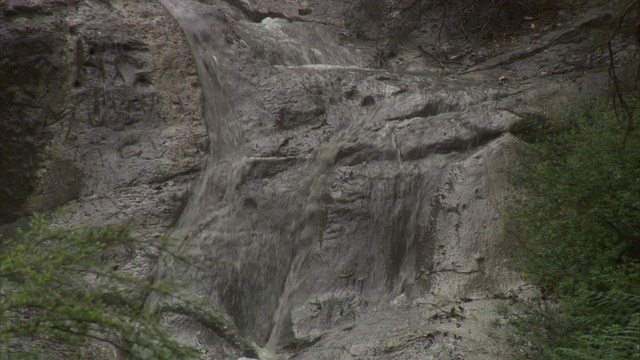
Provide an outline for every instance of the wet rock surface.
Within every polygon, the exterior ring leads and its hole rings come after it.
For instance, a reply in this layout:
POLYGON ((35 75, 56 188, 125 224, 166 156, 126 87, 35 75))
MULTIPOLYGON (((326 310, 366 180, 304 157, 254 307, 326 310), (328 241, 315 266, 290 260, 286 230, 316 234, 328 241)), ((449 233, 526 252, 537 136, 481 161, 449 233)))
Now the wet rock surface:
MULTIPOLYGON (((220 353, 223 347, 236 344, 244 355, 265 358, 289 357, 309 359, 406 358, 509 358, 509 349, 473 322, 487 322, 498 297, 523 285, 518 275, 509 271, 501 254, 508 246, 501 242, 501 218, 510 194, 504 178, 516 139, 508 132, 527 114, 549 110, 523 106, 551 96, 557 105, 584 91, 585 84, 607 81, 601 74, 583 78, 583 69, 571 68, 571 79, 584 79, 565 84, 566 77, 553 78, 542 89, 535 72, 523 73, 519 69, 546 71, 535 56, 578 33, 581 28, 605 15, 588 14, 541 40, 548 43, 532 50, 517 48, 469 68, 462 63, 447 71, 414 63, 388 71, 370 67, 374 49, 344 42, 332 16, 321 19, 313 10, 314 21, 305 22, 285 14, 294 10, 287 2, 258 10, 279 14, 258 19, 245 16, 257 6, 227 2, 192 3, 164 0, 164 4, 181 24, 193 50, 204 88, 205 114, 213 149, 208 167, 172 235, 183 240, 184 252, 213 262, 208 271, 200 272, 168 265, 161 270, 160 278, 200 279, 183 291, 195 301, 221 309, 233 319, 235 327, 221 342, 190 340, 205 353, 220 353), (477 315, 457 317, 469 332, 438 331, 438 307, 458 306, 463 300, 478 306, 477 315), (233 339, 239 334, 253 344, 247 349, 233 339), (529 82, 506 81, 507 77, 522 80, 529 82)), ((177 306, 169 299, 151 299, 158 310, 173 314, 177 306)), ((171 325, 180 338, 198 339, 198 332, 171 325)), ((198 310, 189 311, 192 322, 202 324, 198 310)), ((221 335, 225 322, 221 322, 208 332, 221 335)))
MULTIPOLYGON (((1 120, 2 179, 12 191, 0 193, 0 199, 13 205, 0 215, 4 221, 32 211, 47 211, 65 203, 70 206, 55 220, 59 226, 134 223, 137 236, 150 241, 167 233, 180 243, 181 254, 195 260, 197 267, 165 259, 157 266, 157 280, 183 283, 175 299, 149 295, 147 306, 164 314, 167 328, 179 339, 200 349, 205 359, 263 358, 330 359, 505 359, 511 356, 494 321, 493 307, 507 294, 526 297, 522 280, 505 265, 501 220, 511 192, 505 180, 517 138, 509 132, 531 115, 545 116, 557 106, 589 98, 607 89, 606 58, 586 51, 591 45, 585 32, 608 27, 613 11, 605 7, 564 16, 560 25, 524 35, 498 50, 492 42, 467 52, 464 45, 452 48, 440 41, 426 22, 386 63, 387 69, 375 68, 378 44, 356 41, 344 27, 347 3, 340 1, 93 1, 25 1, 11 0, 0 5, 2 51, 26 42, 29 53, 14 52, 1 64, 16 74, 39 74, 19 87, 3 83, 0 91, 18 96, 38 88, 42 93, 35 102, 60 118, 55 122, 32 109, 25 114, 2 102, 6 116, 1 120), (54 40, 45 43, 38 35, 55 34, 54 40), (56 91, 38 86, 44 77, 56 91), (40 69, 62 68, 55 76, 40 69), (37 65, 47 53, 47 65, 37 65)), ((146 278, 157 264, 142 255, 129 258, 129 267, 146 278)), ((620 60, 635 52, 633 44, 616 43, 616 53, 620 60)))

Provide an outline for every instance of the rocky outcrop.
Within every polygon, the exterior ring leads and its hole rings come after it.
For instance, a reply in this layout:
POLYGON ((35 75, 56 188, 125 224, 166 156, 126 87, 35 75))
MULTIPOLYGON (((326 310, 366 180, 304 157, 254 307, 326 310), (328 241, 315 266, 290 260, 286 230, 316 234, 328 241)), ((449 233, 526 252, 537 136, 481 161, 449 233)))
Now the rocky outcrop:
POLYGON ((159 233, 175 220, 185 199, 181 193, 187 190, 194 175, 200 168, 207 146, 205 127, 201 120, 201 93, 191 56, 177 24, 158 3, 151 1, 134 2, 122 1, 4 1, 1 7, 0 45, 2 49, 2 114, 0 142, 2 154, 2 221, 35 211, 48 211, 64 204, 71 204, 66 223, 76 225, 132 222, 155 228, 152 232, 159 233))
MULTIPOLYGON (((187 44, 178 25, 159 3, 152 1, 32 1, 10 0, 0 4, 0 158, 0 221, 4 223, 33 212, 57 213, 53 218, 55 226, 81 227, 91 225, 128 225, 138 239, 152 243, 176 222, 187 200, 189 191, 204 161, 208 146, 205 124, 201 120, 201 91, 187 44)), ((156 261, 145 251, 122 258, 121 269, 142 278, 151 277, 156 261)), ((74 358, 57 345, 43 344, 47 348, 53 347, 51 358, 74 358)), ((0 236, 26 223, 21 218, 18 222, 0 227, 0 236)), ((87 358, 98 359, 97 351, 111 356, 111 350, 98 347, 88 352, 87 358)), ((136 293, 141 305, 148 294, 136 293)))
MULTIPOLYGON (((11 0, 0 3, 0 170, 0 236, 26 224, 24 216, 34 212, 57 213, 53 220, 56 226, 80 227, 90 225, 127 224, 140 240, 152 242, 165 234, 167 228, 176 222, 187 200, 189 190, 204 161, 208 145, 205 126, 201 119, 201 91, 187 44, 178 25, 159 3, 152 1, 96 1, 52 0, 32 1, 11 0)), ((142 278, 151 276, 155 263, 146 253, 131 253, 122 260, 122 269, 142 278)), ((54 344, 40 344, 51 351, 48 356, 59 359, 74 358, 64 348, 54 344)), ((111 358, 112 350, 98 347, 84 353, 91 359, 111 358)), ((147 294, 137 293, 141 305, 147 294)))
MULTIPOLYGON (((342 37, 334 17, 323 18, 313 11, 309 22, 286 15, 293 10, 288 3, 268 7, 277 17, 246 16, 256 6, 231 2, 161 1, 182 25, 194 53, 205 100, 205 116, 213 146, 209 164, 172 235, 181 240, 184 253, 207 265, 206 272, 170 264, 161 267, 160 278, 186 284, 181 294, 200 306, 221 309, 231 316, 235 325, 229 334, 226 322, 212 323, 203 309, 186 312, 171 299, 150 299, 155 309, 166 313, 176 336, 214 356, 259 356, 264 359, 286 355, 304 359, 399 358, 426 356, 442 359, 473 352, 479 358, 508 358, 508 350, 476 335, 486 331, 492 301, 525 286, 505 264, 501 230, 502 211, 510 196, 505 177, 515 138, 507 133, 527 114, 542 111, 520 106, 542 96, 555 96, 558 103, 582 90, 555 77, 544 90, 527 91, 527 84, 511 81, 510 69, 495 67, 531 57, 539 52, 513 49, 511 54, 465 69, 470 75, 447 75, 429 65, 405 64, 413 73, 398 67, 392 72, 369 67, 377 53, 375 48, 351 44, 342 37), (457 330, 468 316, 483 323, 469 333, 457 330), (460 324, 450 331, 440 331, 436 320, 460 324), (253 343, 253 347, 237 343, 238 334, 253 343), (239 352, 230 354, 222 349, 236 346, 239 352)), ((551 42, 542 48, 552 49, 556 40, 578 32, 563 28, 548 36, 551 42)), ((567 27, 575 30, 594 20, 590 15, 576 18, 567 27)))
MULTIPOLYGON (((529 288, 505 264, 501 219, 511 194, 505 176, 517 138, 509 132, 530 115, 543 116, 554 106, 606 90, 605 57, 585 54, 590 45, 583 33, 607 27, 612 18, 609 8, 569 14, 539 35, 525 34, 534 44, 510 45, 506 51, 487 43, 468 52, 464 41, 450 47, 440 40, 433 20, 419 23, 412 38, 381 59, 380 44, 357 40, 344 15, 359 9, 352 2, 334 1, 119 1, 8 1, 1 5, 0 47, 7 56, 0 65, 0 117, 1 182, 2 222, 33 212, 69 205, 56 219, 57 226, 133 223, 136 235, 150 241, 166 232, 180 243, 180 253, 196 264, 164 260, 158 265, 157 280, 181 284, 174 297, 148 296, 147 306, 164 314, 167 328, 179 339, 202 350, 203 358, 234 359, 242 357, 314 359, 509 358, 509 349, 492 333, 493 306, 507 294, 523 294, 529 288)), ((136 253, 126 267, 148 277, 156 263, 136 253)), ((633 46, 616 42, 617 60, 633 54, 633 46)))

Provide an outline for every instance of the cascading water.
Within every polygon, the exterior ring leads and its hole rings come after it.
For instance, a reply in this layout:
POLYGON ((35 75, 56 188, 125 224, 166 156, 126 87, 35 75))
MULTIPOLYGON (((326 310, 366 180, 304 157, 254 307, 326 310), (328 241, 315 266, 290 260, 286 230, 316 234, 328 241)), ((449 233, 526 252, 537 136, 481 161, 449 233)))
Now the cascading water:
MULTIPOLYGON (((332 332, 353 328, 362 319, 384 313, 390 302, 401 295, 413 300, 423 297, 450 296, 466 291, 470 276, 491 276, 473 264, 442 264, 435 253, 445 248, 450 210, 442 204, 456 177, 460 161, 468 157, 468 150, 495 139, 510 126, 511 117, 499 123, 485 106, 508 92, 451 80, 415 74, 394 74, 366 68, 367 58, 363 51, 338 45, 336 32, 329 26, 267 18, 256 24, 243 19, 242 13, 223 2, 206 4, 185 0, 159 0, 180 23, 192 48, 205 100, 204 113, 211 144, 208 163, 172 236, 182 243, 180 253, 201 260, 198 269, 168 261, 161 264, 158 279, 183 283, 179 298, 187 298, 193 306, 174 300, 151 297, 148 304, 167 314, 168 327, 184 342, 197 346, 210 358, 233 358, 244 354, 268 359, 307 348, 332 332), (428 294, 443 281, 452 282, 449 294, 428 294), (438 280, 438 268, 449 269, 454 277, 438 280)), ((394 318, 409 321, 417 316, 410 312, 394 318)), ((481 245, 466 245, 466 252, 482 251, 481 245)), ((372 336, 380 336, 381 330, 370 329, 372 336)))

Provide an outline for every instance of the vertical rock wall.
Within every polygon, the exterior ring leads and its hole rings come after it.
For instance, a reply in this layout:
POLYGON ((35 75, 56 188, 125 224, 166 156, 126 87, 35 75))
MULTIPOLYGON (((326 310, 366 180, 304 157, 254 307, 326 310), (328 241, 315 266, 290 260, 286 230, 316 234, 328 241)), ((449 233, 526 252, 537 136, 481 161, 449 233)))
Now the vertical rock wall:
POLYGON ((1 4, 0 45, 2 49, 2 98, 0 142, 2 153, 2 214, 4 222, 34 211, 48 211, 68 202, 83 209, 70 210, 68 224, 79 225, 95 223, 150 222, 159 227, 156 233, 176 219, 176 210, 183 201, 179 189, 187 187, 191 177, 200 168, 207 146, 205 127, 201 120, 201 92, 191 57, 178 25, 160 5, 152 1, 12 1, 1 4), (160 215, 148 208, 158 205, 155 196, 164 196, 168 213, 160 215), (97 203, 111 203, 108 209, 97 203))
MULTIPOLYGON (((131 226, 134 234, 139 240, 153 242, 175 223, 187 200, 188 192, 203 163, 208 146, 206 129, 201 117, 202 105, 201 92, 192 59, 180 28, 163 7, 154 1, 33 1, 11 0, 0 3, 0 220, 2 224, 18 219, 16 223, 0 226, 0 235, 9 234, 29 219, 19 217, 35 212, 56 213, 52 220, 56 226, 76 227, 114 224, 131 226)), ((154 260, 141 253, 123 257, 120 268, 142 278, 152 276, 154 260)), ((138 294, 141 304, 147 294, 138 294)))
MULTIPOLYGON (((599 10, 573 16, 540 37, 531 36, 532 45, 497 51, 490 45, 458 58, 454 46, 435 44, 434 23, 424 22, 410 45, 397 47, 387 64, 393 71, 379 69, 379 44, 368 43, 344 27, 357 1, 197 1, 183 0, 139 1, 7 0, 0 5, 0 182, 0 223, 34 212, 69 205, 54 221, 61 226, 133 223, 136 236, 149 241, 168 232, 181 243, 181 253, 197 262, 197 267, 165 260, 158 267, 157 279, 181 282, 175 298, 148 296, 147 305, 164 314, 167 328, 180 340, 201 349, 204 359, 235 359, 241 357, 316 359, 509 358, 508 349, 488 336, 495 298, 519 291, 521 279, 505 267, 500 221, 509 195, 505 175, 516 138, 508 132, 528 114, 545 114, 553 106, 594 91, 606 83, 594 60, 586 71, 574 55, 589 47, 578 35, 607 24, 608 13, 599 10)), ((155 263, 140 254, 132 254, 125 266, 143 277, 151 276, 155 263)), ((619 55, 634 50, 622 47, 619 55)))
MULTIPOLYGON (((192 57, 180 27, 161 5, 154 1, 9 0, 0 3, 0 225, 0 235, 9 234, 28 220, 21 217, 35 212, 56 213, 53 219, 55 226, 81 227, 90 225, 129 224, 138 240, 151 241, 165 234, 167 228, 176 222, 187 199, 188 192, 203 163, 208 146, 205 124, 202 120, 202 96, 192 57)), ((144 278, 152 275, 153 260, 142 254, 128 254, 119 268, 144 278)), ((69 358, 64 349, 54 345, 51 357, 69 358)), ((138 294, 141 304, 147 294, 138 294)))
POLYGON ((601 74, 568 84, 565 79, 582 76, 581 70, 554 70, 555 78, 544 85, 519 74, 535 65, 546 69, 545 48, 570 61, 557 39, 570 38, 609 16, 606 12, 586 12, 548 34, 545 45, 513 49, 467 69, 469 75, 455 75, 421 44, 421 56, 410 50, 395 55, 392 72, 376 69, 380 49, 349 37, 342 27, 345 4, 334 2, 222 2, 161 1, 184 28, 204 86, 205 116, 213 148, 207 167, 172 235, 182 242, 184 254, 196 257, 205 269, 186 268, 170 262, 161 264, 159 278, 186 284, 180 295, 190 301, 152 297, 148 303, 167 316, 167 324, 177 337, 198 348, 209 357, 258 356, 263 359, 291 357, 299 359, 406 358, 454 359, 465 355, 480 359, 509 358, 508 349, 489 336, 493 306, 506 294, 519 294, 524 283, 506 267, 500 221, 510 195, 505 176, 516 140, 509 132, 526 114, 548 113, 549 107, 603 84, 601 74), (514 74, 515 82, 500 73, 514 74))
MULTIPOLYGON (((159 279, 185 284, 178 299, 152 297, 148 303, 167 316, 167 324, 177 337, 200 349, 211 358, 247 355, 268 358, 298 351, 318 342, 312 356, 337 356, 322 346, 324 340, 367 319, 385 326, 392 303, 405 300, 411 311, 397 313, 394 321, 414 320, 415 330, 426 336, 435 330, 431 318, 438 309, 423 304, 448 304, 465 299, 486 299, 519 285, 518 277, 506 269, 498 253, 501 211, 506 195, 504 172, 513 138, 505 134, 520 118, 511 112, 496 109, 496 103, 518 92, 513 88, 486 84, 485 79, 456 77, 430 73, 387 72, 367 67, 374 49, 343 42, 335 26, 299 20, 284 4, 279 10, 247 8, 231 2, 198 2, 164 0, 164 4, 182 26, 193 52, 204 91, 205 116, 212 145, 209 161, 172 236, 182 242, 183 255, 194 256, 203 268, 191 268, 169 261, 160 266, 159 279)), ((352 337, 354 343, 384 340, 385 334, 372 330, 363 341, 352 337)), ((366 352, 379 351, 374 345, 366 345, 366 352)), ((421 353, 415 347, 406 355, 421 353)), ((461 346, 457 353, 470 350, 461 346)))

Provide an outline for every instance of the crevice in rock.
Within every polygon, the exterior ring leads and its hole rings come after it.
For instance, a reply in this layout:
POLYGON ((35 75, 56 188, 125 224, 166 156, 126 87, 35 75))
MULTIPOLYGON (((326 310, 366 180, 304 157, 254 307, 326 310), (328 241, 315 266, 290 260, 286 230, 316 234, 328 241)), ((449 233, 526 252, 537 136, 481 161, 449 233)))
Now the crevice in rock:
POLYGON ((414 118, 426 118, 446 113, 461 111, 462 106, 458 104, 448 104, 442 99, 436 99, 436 100, 428 102, 420 109, 414 112, 413 112, 399 116, 386 119, 386 121, 402 121, 414 118))
POLYGON ((483 270, 479 269, 464 271, 453 269, 440 269, 436 270, 433 270, 429 272, 422 275, 423 276, 430 276, 435 274, 444 273, 453 273, 461 275, 469 275, 478 273, 483 274, 485 274, 483 270))
POLYGON ((411 336, 402 340, 404 341, 401 343, 389 345, 381 349, 382 354, 387 354, 394 353, 413 347, 416 343, 420 343, 420 346, 426 349, 430 348, 434 344, 436 336, 441 335, 438 331, 433 333, 423 334, 411 336))
POLYGON ((255 345, 241 335, 231 319, 222 312, 215 314, 210 312, 206 312, 201 309, 197 310, 183 305, 167 305, 156 310, 159 313, 172 313, 187 316, 197 321, 204 326, 239 349, 244 356, 253 357, 258 357, 258 352, 255 345))
POLYGON ((466 138, 458 137, 445 141, 428 144, 424 146, 417 146, 402 153, 402 161, 413 161, 423 159, 433 154, 437 154, 458 153, 467 151, 474 148, 480 147, 486 144, 502 135, 502 132, 498 131, 486 131, 482 132, 477 132, 472 138, 466 138))
POLYGON ((434 154, 462 153, 484 145, 501 136, 504 133, 500 131, 485 131, 477 131, 471 136, 457 137, 417 146, 407 149, 402 149, 397 147, 385 149, 381 149, 370 145, 353 143, 340 145, 335 158, 335 163, 348 166, 354 166, 369 161, 415 161, 424 159, 434 154))
POLYGON ((242 177, 241 183, 253 178, 259 178, 261 179, 273 177, 279 173, 285 171, 291 167, 294 166, 303 160, 299 157, 295 156, 283 156, 281 157, 273 156, 267 157, 251 157, 247 159, 247 165, 242 177))
POLYGON ((163 184, 174 179, 178 178, 194 176, 198 175, 202 170, 199 168, 190 168, 185 170, 178 172, 170 174, 164 174, 164 176, 159 176, 145 181, 138 178, 133 179, 123 186, 115 188, 118 189, 138 186, 142 184, 155 185, 163 184))
POLYGON ((395 149, 381 150, 377 149, 376 147, 364 144, 351 143, 349 144, 343 144, 337 152, 335 159, 336 164, 342 164, 348 166, 354 166, 369 161, 385 161, 397 160, 397 154, 395 149))

